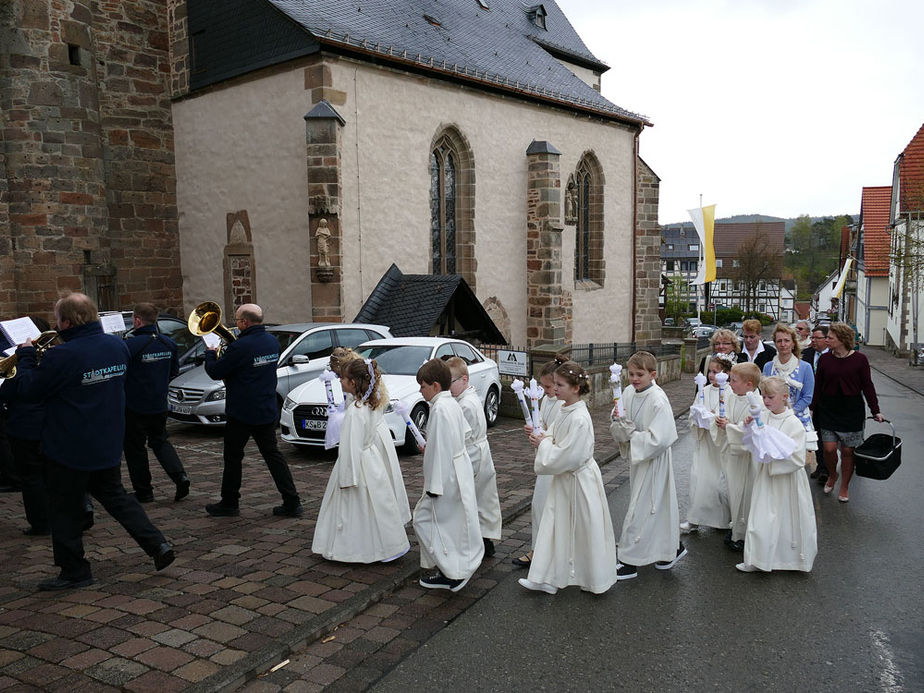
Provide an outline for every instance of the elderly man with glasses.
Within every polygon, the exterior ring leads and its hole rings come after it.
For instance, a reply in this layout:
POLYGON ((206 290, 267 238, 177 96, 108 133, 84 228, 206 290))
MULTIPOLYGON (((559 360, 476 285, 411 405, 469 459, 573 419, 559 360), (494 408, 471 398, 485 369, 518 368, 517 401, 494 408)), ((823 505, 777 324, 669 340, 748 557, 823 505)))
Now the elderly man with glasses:
POLYGON ((811 345, 811 330, 808 321, 804 320, 800 320, 793 326, 798 336, 798 342, 800 349, 804 351, 806 349, 811 345))

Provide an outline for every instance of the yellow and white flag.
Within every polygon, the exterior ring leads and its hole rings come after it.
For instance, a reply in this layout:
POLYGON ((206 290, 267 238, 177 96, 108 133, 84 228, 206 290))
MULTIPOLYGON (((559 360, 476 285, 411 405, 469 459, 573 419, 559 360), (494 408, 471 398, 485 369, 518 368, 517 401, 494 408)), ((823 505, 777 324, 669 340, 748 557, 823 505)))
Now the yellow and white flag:
POLYGON ((833 291, 833 296, 839 299, 844 288, 853 259, 854 258, 847 258, 837 283, 833 291))
POLYGON ((700 254, 698 266, 698 273, 690 284, 699 285, 714 281, 716 277, 716 264, 714 246, 714 233, 715 205, 688 210, 700 241, 700 254))

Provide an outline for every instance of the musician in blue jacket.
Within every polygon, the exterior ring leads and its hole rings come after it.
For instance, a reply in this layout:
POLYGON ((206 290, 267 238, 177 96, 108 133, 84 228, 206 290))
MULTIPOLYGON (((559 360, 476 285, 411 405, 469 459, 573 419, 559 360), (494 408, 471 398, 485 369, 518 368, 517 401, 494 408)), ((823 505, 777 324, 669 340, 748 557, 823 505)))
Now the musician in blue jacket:
POLYGON ((303 509, 288 466, 278 448, 276 430, 278 416, 276 392, 279 341, 265 330, 262 308, 255 304, 244 304, 236 310, 235 319, 240 332, 238 338, 227 346, 221 358, 217 358, 217 349, 211 348, 205 353, 205 370, 212 379, 224 380, 226 388, 226 424, 224 430, 224 465, 220 502, 207 505, 205 510, 212 516, 238 516, 244 447, 252 436, 282 497, 282 505, 274 507, 273 515, 296 517, 302 516, 303 509))
POLYGON ((176 485, 174 502, 188 496, 190 483, 181 461, 169 440, 166 428, 168 383, 178 372, 177 344, 160 333, 156 324, 158 312, 155 306, 147 302, 136 305, 133 312, 133 332, 125 341, 130 353, 130 360, 125 383, 126 396, 124 454, 135 496, 141 503, 154 501, 150 468, 145 443, 149 446, 164 470, 176 485))
POLYGON ((31 341, 17 349, 20 370, 18 393, 25 401, 44 401, 46 417, 41 433, 41 448, 47 462, 47 485, 55 565, 60 567, 60 576, 39 582, 39 590, 59 590, 86 586, 93 582, 91 567, 85 558, 81 534, 84 517, 84 495, 87 490, 118 521, 153 560, 156 569, 161 570, 174 561, 174 552, 160 531, 153 525, 136 499, 125 492, 120 476, 125 404, 124 381, 129 359, 129 350, 122 339, 103 333, 95 304, 84 294, 72 293, 59 300, 54 307, 59 334, 65 343, 49 349, 38 364, 31 341))

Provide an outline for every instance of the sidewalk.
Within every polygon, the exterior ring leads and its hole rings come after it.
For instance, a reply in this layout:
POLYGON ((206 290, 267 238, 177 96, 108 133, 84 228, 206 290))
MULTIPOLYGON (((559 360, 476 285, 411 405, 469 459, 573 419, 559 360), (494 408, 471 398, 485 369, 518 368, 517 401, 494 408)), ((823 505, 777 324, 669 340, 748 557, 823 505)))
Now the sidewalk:
MULTIPOLYGON (((920 395, 924 395, 924 366, 913 367, 909 365, 908 358, 898 358, 881 348, 863 345, 861 351, 870 362, 871 369, 910 389, 920 395)), ((888 419, 888 411, 883 413, 888 419)))
MULTIPOLYGON (((487 560, 468 586, 458 594, 432 594, 415 585, 420 563, 411 527, 412 551, 396 563, 361 566, 328 562, 310 552, 310 542, 319 506, 335 454, 281 444, 305 505, 305 517, 296 520, 273 517, 270 512, 279 499, 254 444, 248 445, 239 518, 209 518, 203 506, 217 499, 221 475, 221 431, 171 425, 172 439, 193 481, 190 498, 173 504, 171 484, 153 460, 156 501, 144 507, 178 551, 175 564, 156 574, 150 560, 103 510, 84 542, 97 582, 88 588, 57 593, 36 592, 36 583, 54 573, 49 538, 27 538, 19 532, 25 526, 19 494, 0 494, 0 689, 17 686, 50 691, 81 689, 142 691, 219 690, 245 685, 252 690, 319 690, 327 686, 355 689, 374 680, 488 590, 512 568, 508 558, 524 551, 529 541, 529 507, 534 480, 532 451, 519 420, 503 419, 489 432, 506 528, 496 556, 487 560), (288 657, 291 664, 263 680, 257 678, 288 657)), ((627 471, 608 432, 609 409, 593 410, 596 437, 595 456, 601 465, 608 491, 626 482, 627 471)), ((690 374, 664 386, 677 414, 687 410, 695 390, 690 374)), ((420 455, 400 457, 409 498, 414 505, 423 485, 420 455)))

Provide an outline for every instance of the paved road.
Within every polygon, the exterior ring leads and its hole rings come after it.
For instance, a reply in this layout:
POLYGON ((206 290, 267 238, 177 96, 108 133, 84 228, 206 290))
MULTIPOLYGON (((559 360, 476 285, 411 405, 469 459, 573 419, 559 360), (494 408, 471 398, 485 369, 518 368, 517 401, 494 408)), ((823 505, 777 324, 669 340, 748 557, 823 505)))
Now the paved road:
MULTIPOLYGON (((881 691, 890 693, 924 690, 924 634, 921 595, 924 549, 920 541, 924 512, 919 496, 924 486, 920 450, 924 440, 924 397, 876 374, 875 382, 883 411, 904 433, 904 464, 888 482, 859 479, 851 486, 851 503, 844 505, 814 489, 820 548, 813 573, 740 574, 734 567, 738 556, 725 549, 718 533, 687 537, 689 555, 672 572, 642 569, 637 580, 619 584, 606 595, 595 597, 571 588, 553 597, 524 591, 516 582, 517 573, 509 574, 499 585, 409 657, 373 688, 377 691, 440 690, 500 690, 519 691, 617 689, 672 691, 706 690, 881 691)), ((688 434, 676 445, 674 458, 680 486, 686 486, 691 446, 688 434)), ((628 484, 611 494, 611 507, 617 532, 628 501, 628 484)))

